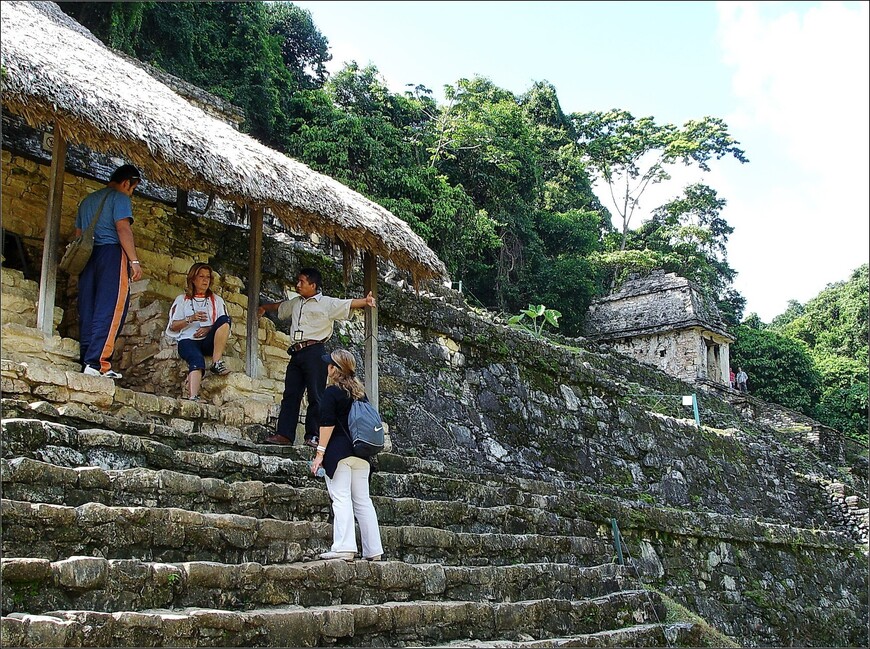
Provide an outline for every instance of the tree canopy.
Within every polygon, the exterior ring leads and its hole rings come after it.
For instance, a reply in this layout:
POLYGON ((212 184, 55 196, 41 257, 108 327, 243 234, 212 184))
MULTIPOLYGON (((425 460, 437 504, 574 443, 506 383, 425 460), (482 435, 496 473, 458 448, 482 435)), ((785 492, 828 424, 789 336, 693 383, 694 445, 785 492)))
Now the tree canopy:
POLYGON ((755 328, 744 324, 736 328, 736 340, 731 349, 731 367, 743 369, 749 376, 748 384, 751 394, 767 401, 773 402, 811 415, 820 395, 821 377, 805 344, 792 338, 764 328, 755 328))
POLYGON ((707 186, 691 187, 655 212, 652 221, 630 231, 631 215, 646 184, 668 180, 667 166, 680 163, 706 169, 711 161, 729 155, 745 162, 745 156, 721 119, 706 117, 679 127, 658 124, 650 117, 637 119, 625 110, 567 115, 562 109, 554 85, 540 80, 518 95, 483 77, 458 80, 444 88, 445 103, 439 105, 424 85, 409 85, 406 92, 391 92, 374 65, 347 64, 330 78, 325 66, 330 59, 328 39, 316 27, 309 12, 286 2, 260 3, 65 3, 60 6, 108 44, 201 87, 245 109, 245 130, 255 137, 352 187, 407 221, 441 257, 454 279, 462 282, 469 299, 511 315, 533 303, 561 311, 560 331, 571 336, 580 333, 589 302, 611 285, 615 269, 649 270, 660 267, 679 271, 714 292, 721 305, 733 304, 734 321, 739 320, 743 299, 729 287, 734 274, 724 256, 730 228, 720 214, 726 202, 707 186), (622 229, 615 233, 609 215, 592 190, 594 178, 615 179, 620 172, 639 183, 640 192, 623 194, 622 229))
POLYGON ((806 345, 815 367, 821 377, 820 394, 811 411, 821 422, 847 433, 866 444, 868 433, 868 317, 868 304, 870 300, 870 281, 868 277, 868 265, 864 264, 855 270, 847 281, 830 284, 814 298, 803 305, 794 300, 790 301, 787 310, 772 321, 769 329, 806 345))
POLYGON ((658 125, 652 117, 635 118, 629 111, 615 109, 572 114, 572 119, 580 145, 592 171, 600 176, 608 186, 613 203, 622 222, 620 250, 625 248, 631 221, 640 204, 641 198, 649 186, 671 179, 666 167, 674 164, 695 165, 704 171, 709 171, 709 161, 731 155, 741 162, 748 162, 744 152, 730 134, 724 120, 712 117, 689 121, 681 128, 668 124, 658 125))

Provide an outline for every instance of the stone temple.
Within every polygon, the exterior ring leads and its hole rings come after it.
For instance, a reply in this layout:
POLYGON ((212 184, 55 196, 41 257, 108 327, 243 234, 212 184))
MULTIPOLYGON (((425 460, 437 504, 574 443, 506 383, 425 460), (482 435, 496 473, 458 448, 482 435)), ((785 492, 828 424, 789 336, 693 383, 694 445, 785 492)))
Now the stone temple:
POLYGON ((694 283, 673 273, 656 270, 645 276, 632 275, 618 291, 596 301, 590 306, 585 333, 589 339, 609 345, 618 351, 639 361, 652 365, 677 378, 690 382, 705 380, 729 386, 729 346, 735 340, 727 332, 716 304, 694 283))

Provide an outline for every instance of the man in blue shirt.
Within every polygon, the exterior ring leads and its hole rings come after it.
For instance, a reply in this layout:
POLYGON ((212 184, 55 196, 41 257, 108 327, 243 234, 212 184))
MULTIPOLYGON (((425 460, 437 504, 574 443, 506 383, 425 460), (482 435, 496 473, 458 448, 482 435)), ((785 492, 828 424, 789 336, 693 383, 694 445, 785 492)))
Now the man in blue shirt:
POLYGON ((131 226, 133 220, 131 197, 142 176, 134 165, 126 164, 114 171, 106 188, 93 192, 80 203, 76 220, 76 236, 81 235, 99 211, 99 219, 94 229, 94 250, 78 281, 78 302, 80 341, 80 359, 85 374, 118 379, 123 376, 111 368, 111 360, 117 336, 123 326, 129 303, 129 286, 131 281, 136 281, 142 277, 141 263, 138 258, 131 226))

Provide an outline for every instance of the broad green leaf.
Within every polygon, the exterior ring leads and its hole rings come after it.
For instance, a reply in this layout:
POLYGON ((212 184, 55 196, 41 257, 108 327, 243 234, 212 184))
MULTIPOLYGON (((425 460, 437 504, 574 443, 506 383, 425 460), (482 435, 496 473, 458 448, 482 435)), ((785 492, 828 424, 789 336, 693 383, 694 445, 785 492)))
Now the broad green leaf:
POLYGON ((557 328, 558 328, 558 318, 561 317, 561 313, 557 311, 548 309, 544 314, 546 322, 557 328))

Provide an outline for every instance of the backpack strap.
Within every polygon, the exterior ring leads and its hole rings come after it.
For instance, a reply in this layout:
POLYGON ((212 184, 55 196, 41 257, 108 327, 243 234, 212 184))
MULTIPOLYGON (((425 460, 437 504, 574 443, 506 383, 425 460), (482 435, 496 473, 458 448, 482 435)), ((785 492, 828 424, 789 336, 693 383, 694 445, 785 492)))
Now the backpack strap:
MULTIPOLYGON (((340 419, 339 422, 341 424, 340 426, 344 431, 349 440, 353 445, 353 437, 349 430, 349 428, 343 423, 345 420, 340 419)), ((354 403, 361 400, 351 398, 351 409, 354 403)), ((364 393, 363 398, 368 398, 364 393)), ((348 417, 350 413, 348 410, 348 417)))

